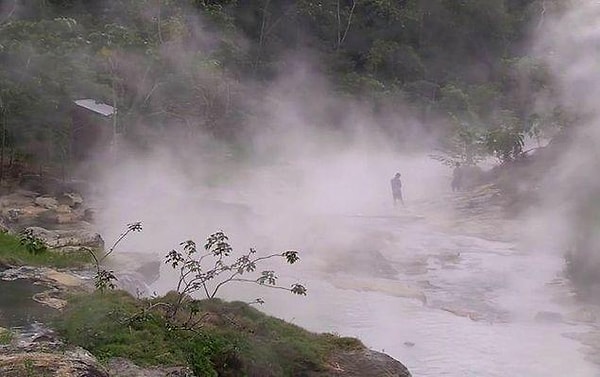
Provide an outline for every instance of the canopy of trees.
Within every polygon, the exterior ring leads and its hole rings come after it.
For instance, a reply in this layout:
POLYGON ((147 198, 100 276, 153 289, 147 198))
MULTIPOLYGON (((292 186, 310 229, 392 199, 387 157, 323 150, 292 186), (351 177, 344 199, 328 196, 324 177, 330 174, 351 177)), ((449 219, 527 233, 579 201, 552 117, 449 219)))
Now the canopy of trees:
MULTIPOLYGON (((375 115, 406 111, 428 126, 435 118, 441 146, 467 162, 471 157, 457 151, 485 149, 504 160, 518 155, 519 135, 539 130, 539 124, 564 125, 566 117, 560 109, 537 109, 534 96, 552 96, 552 83, 542 63, 526 55, 526 44, 532 27, 541 22, 552 1, 526 0, 158 0, 86 1, 80 0, 6 0, 0 6, 0 105, 2 125, 2 158, 9 150, 12 158, 21 154, 48 161, 67 159, 70 124, 69 112, 73 98, 96 98, 117 106, 125 133, 141 140, 154 133, 209 134, 238 143, 248 119, 253 116, 252 102, 265 99, 256 94, 289 71, 289 62, 309 54, 317 62, 312 65, 329 79, 338 95, 366 105, 375 115), (466 149, 465 144, 479 144, 466 149)), ((383 123, 383 128, 393 137, 401 138, 404 130, 392 122, 383 123)), ((334 120, 322 127, 337 127, 334 120)))

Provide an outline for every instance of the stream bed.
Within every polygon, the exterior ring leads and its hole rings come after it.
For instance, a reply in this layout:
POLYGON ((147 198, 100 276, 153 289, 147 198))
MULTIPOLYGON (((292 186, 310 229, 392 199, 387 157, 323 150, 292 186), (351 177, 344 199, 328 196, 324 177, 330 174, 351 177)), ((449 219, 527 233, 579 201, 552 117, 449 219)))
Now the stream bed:
MULTIPOLYGON (((415 376, 492 377, 520 376, 535 377, 563 376, 592 377, 600 375, 600 367, 586 359, 586 347, 572 334, 585 334, 592 330, 592 324, 577 321, 572 315, 580 309, 567 282, 562 276, 564 261, 561 254, 550 250, 524 250, 516 243, 457 233, 451 229, 434 226, 426 219, 421 221, 391 216, 369 217, 351 217, 343 221, 349 234, 373 237, 372 242, 362 242, 360 248, 339 254, 338 258, 354 259, 357 253, 372 253, 387 260, 387 269, 396 272, 382 271, 374 261, 370 267, 363 257, 351 268, 324 269, 309 263, 314 254, 303 257, 308 266, 286 272, 291 279, 305 283, 309 290, 308 297, 297 297, 250 286, 242 288, 244 297, 265 297, 266 303, 261 310, 311 330, 358 337, 369 347, 385 352, 404 363, 415 376)), ((240 288, 225 291, 228 299, 240 299, 240 288)))

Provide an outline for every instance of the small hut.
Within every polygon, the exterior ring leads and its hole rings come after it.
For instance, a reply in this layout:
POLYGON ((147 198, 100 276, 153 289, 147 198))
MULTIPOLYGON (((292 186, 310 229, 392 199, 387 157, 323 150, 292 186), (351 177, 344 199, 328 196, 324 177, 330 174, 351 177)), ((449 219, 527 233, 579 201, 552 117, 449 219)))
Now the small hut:
POLYGON ((72 157, 77 161, 81 161, 91 157, 97 153, 109 148, 117 131, 115 118, 117 113, 116 108, 93 99, 82 99, 73 101, 75 105, 72 114, 72 140, 71 149, 72 157))

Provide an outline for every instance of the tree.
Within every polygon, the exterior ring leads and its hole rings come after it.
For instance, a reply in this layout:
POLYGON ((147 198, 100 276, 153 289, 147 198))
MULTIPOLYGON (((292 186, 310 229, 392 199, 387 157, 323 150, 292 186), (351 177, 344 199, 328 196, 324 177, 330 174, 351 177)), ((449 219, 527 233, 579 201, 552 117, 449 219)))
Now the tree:
POLYGON ((510 162, 520 157, 524 146, 524 134, 519 122, 518 118, 508 111, 503 111, 496 118, 496 122, 492 128, 485 134, 485 145, 489 153, 493 155, 502 163, 510 162))
POLYGON ((485 145, 485 138, 483 130, 455 116, 452 119, 452 130, 449 137, 446 137, 435 154, 431 155, 432 158, 437 160, 448 166, 453 166, 459 163, 465 166, 473 166, 483 160, 486 154, 485 145))

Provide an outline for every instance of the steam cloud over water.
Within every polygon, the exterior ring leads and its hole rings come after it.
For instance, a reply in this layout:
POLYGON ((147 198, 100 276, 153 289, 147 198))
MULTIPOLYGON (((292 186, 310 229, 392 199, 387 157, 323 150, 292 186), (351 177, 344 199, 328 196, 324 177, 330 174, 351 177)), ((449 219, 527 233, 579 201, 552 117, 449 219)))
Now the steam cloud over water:
MULTIPOLYGON (((356 100, 342 97, 332 89, 308 52, 282 57, 282 66, 287 66, 278 79, 263 88, 250 81, 242 81, 234 91, 244 94, 240 105, 252 113, 244 129, 238 131, 239 146, 232 146, 196 130, 191 134, 181 131, 181 124, 163 124, 165 132, 142 152, 124 147, 117 158, 109 156, 97 175, 100 208, 98 222, 101 232, 108 241, 116 238, 127 222, 142 221, 144 228, 142 233, 131 236, 120 246, 120 250, 157 254, 160 259, 181 241, 193 239, 200 243, 211 233, 221 229, 231 236, 234 246, 242 250, 252 247, 268 252, 296 249, 310 254, 313 244, 332 242, 352 236, 336 232, 336 216, 361 214, 374 215, 393 215, 390 180, 397 171, 402 174, 408 211, 412 204, 447 190, 450 171, 426 156, 435 137, 425 131, 429 126, 418 123, 408 110, 404 112, 399 101, 395 110, 376 113, 356 100), (393 139, 382 126, 400 130, 393 139), (315 232, 328 239, 313 240, 315 232)), ((185 49, 170 48, 167 52, 174 66, 188 67, 183 63, 189 58, 185 49)), ((208 46, 214 37, 198 26, 196 30, 201 46, 208 46)), ((137 76, 132 74, 133 84, 137 76)))
POLYGON ((192 239, 201 242, 210 233, 221 229, 231 236, 235 247, 242 251, 252 246, 266 252, 297 249, 310 259, 320 258, 310 250, 319 243, 321 253, 328 243, 351 239, 353 235, 341 233, 336 224, 342 215, 394 215, 389 181, 398 170, 402 174, 407 208, 401 212, 410 211, 412 204, 448 190, 448 172, 446 168, 422 154, 412 153, 403 154, 383 139, 364 134, 357 137, 344 136, 338 140, 318 131, 301 118, 302 110, 285 102, 273 116, 278 122, 290 125, 290 130, 279 130, 272 135, 252 135, 257 148, 242 160, 197 154, 192 150, 183 154, 176 146, 162 145, 142 155, 130 155, 102 173, 99 221, 101 232, 113 240, 128 222, 141 221, 145 227, 142 233, 133 235, 122 244, 120 250, 153 253, 161 257, 183 240, 192 239))
MULTIPOLYGON (((552 8, 561 10, 553 13, 549 11, 541 27, 537 30, 533 51, 547 63, 556 87, 552 97, 538 99, 538 105, 547 108, 562 108, 572 120, 564 137, 558 139, 555 151, 560 153, 560 158, 548 169, 544 180, 540 186, 543 199, 542 205, 532 213, 533 222, 539 226, 535 232, 537 237, 556 250, 565 251, 577 242, 588 222, 593 220, 585 213, 594 210, 594 198, 600 190, 600 180, 597 173, 599 160, 598 149, 600 145, 600 108, 597 103, 600 96, 600 49, 600 27, 597 20, 600 15, 600 2, 588 0, 579 0, 557 4, 552 8), (548 234, 555 235, 549 239, 548 234)), ((600 262, 599 256, 594 253, 587 253, 587 257, 600 262)), ((595 248, 600 244, 600 238, 588 244, 595 248)))
MULTIPOLYGON (((115 239, 127 222, 142 221, 144 231, 129 238, 119 247, 123 252, 132 251, 156 254, 158 258, 187 238, 200 242, 213 231, 222 230, 231 236, 234 246, 242 250, 252 246, 269 252, 287 249, 299 249, 314 263, 335 245, 353 243, 353 236, 336 225, 336 216, 361 214, 372 215, 395 214, 392 204, 389 181, 395 172, 401 171, 408 208, 403 213, 411 213, 414 203, 439 199, 448 189, 450 170, 427 158, 438 135, 430 134, 431 125, 418 123, 399 101, 396 111, 375 115, 360 102, 341 97, 331 88, 313 60, 295 54, 281 59, 288 70, 266 88, 244 80, 237 89, 243 96, 242 104, 253 113, 239 138, 245 149, 238 150, 210 136, 197 133, 191 138, 168 132, 143 152, 125 149, 116 163, 104 167, 97 176, 100 195, 99 228, 107 240, 115 239), (381 128, 382 123, 403 129, 402 138, 391 138, 381 128)), ((597 99, 600 93, 600 86, 596 79, 600 30, 596 24, 600 7, 595 1, 577 1, 560 13, 547 12, 535 33, 532 46, 536 54, 547 62, 558 88, 559 95, 539 98, 536 105, 545 110, 561 104, 584 120, 569 152, 547 176, 543 186, 544 204, 530 213, 527 234, 537 248, 565 252, 573 238, 573 199, 594 190, 597 185, 595 152, 599 135, 597 99), (549 229, 560 238, 551 240, 546 236, 549 229)), ((172 64, 185 68, 185 50, 170 49, 172 64)), ((210 46, 213 37, 198 26, 199 45, 210 46)), ((179 130, 178 126, 166 124, 162 128, 179 130)))

